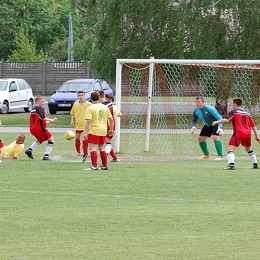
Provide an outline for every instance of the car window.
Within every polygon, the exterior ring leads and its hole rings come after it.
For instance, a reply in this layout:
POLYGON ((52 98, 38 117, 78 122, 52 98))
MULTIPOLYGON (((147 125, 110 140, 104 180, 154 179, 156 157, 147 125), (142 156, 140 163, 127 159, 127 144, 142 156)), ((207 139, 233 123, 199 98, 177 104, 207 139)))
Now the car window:
POLYGON ((64 83, 58 90, 58 92, 79 92, 77 91, 91 92, 91 83, 85 82, 66 82, 68 83, 64 83))
POLYGON ((0 91, 5 91, 7 87, 7 81, 0 81, 0 91))
POLYGON ((110 88, 110 87, 106 81, 103 81, 101 82, 102 90, 106 90, 110 88))
POLYGON ((94 85, 93 91, 98 91, 102 90, 101 85, 99 81, 96 81, 94 85))
POLYGON ((20 91, 21 90, 24 90, 28 88, 25 84, 23 80, 18 79, 17 82, 19 86, 20 91))
POLYGON ((9 93, 10 92, 18 91, 18 88, 16 83, 15 82, 11 82, 9 89, 9 93))

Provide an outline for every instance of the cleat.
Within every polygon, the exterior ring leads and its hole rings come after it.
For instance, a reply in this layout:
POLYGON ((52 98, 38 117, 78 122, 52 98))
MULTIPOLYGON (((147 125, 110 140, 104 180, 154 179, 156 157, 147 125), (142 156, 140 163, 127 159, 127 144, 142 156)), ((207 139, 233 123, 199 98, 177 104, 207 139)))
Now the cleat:
POLYGON ((224 158, 220 156, 219 156, 213 160, 218 161, 224 160, 224 158))
POLYGON ((32 150, 28 149, 25 151, 25 153, 30 159, 34 159, 32 154, 32 150))
POLYGON ((77 152, 76 153, 71 156, 80 156, 81 154, 77 152))
POLYGON ((118 159, 112 159, 111 162, 119 162, 121 161, 117 158, 118 159))
POLYGON ((99 169, 102 170, 108 170, 108 167, 101 166, 99 169))
POLYGON ((43 160, 47 160, 51 161, 50 157, 49 156, 45 156, 41 159, 43 160))
POLYGON ((84 154, 86 155, 83 155, 82 162, 83 163, 87 160, 88 156, 88 154, 84 154))
POLYGON ((257 165, 253 165, 253 169, 259 169, 259 166, 257 165))
POLYGON ((233 165, 229 165, 222 170, 235 170, 235 167, 233 165))
POLYGON ((212 156, 208 155, 205 155, 198 157, 198 159, 208 159, 212 156))
POLYGON ((87 171, 94 170, 98 170, 98 167, 91 166, 88 168, 83 169, 85 170, 89 170, 87 171))
POLYGON ((0 168, 2 165, 2 160, 0 160, 0 168))

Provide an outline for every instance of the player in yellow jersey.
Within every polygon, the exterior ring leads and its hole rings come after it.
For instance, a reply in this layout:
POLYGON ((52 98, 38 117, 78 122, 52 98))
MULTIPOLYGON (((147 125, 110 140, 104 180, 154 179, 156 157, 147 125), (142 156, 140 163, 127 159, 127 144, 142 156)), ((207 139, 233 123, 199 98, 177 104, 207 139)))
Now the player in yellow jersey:
POLYGON ((107 155, 104 148, 104 144, 106 143, 107 127, 107 121, 109 121, 110 129, 109 134, 113 136, 113 126, 114 124, 111 113, 108 107, 104 105, 99 102, 100 95, 99 92, 94 91, 91 94, 92 105, 86 109, 86 126, 84 138, 89 140, 88 141, 90 145, 90 155, 92 166, 83 170, 98 170, 98 156, 96 148, 98 147, 100 154, 102 165, 100 169, 104 170, 108 170, 107 163, 107 155))
MULTIPOLYGON (((74 126, 75 124, 76 132, 75 145, 76 151, 75 156, 80 156, 81 154, 81 134, 84 132, 86 124, 85 116, 86 108, 90 106, 92 104, 91 103, 85 100, 85 92, 83 91, 78 91, 77 95, 78 99, 73 105, 71 111, 70 110, 71 118, 71 125, 74 126)), ((83 162, 87 159, 88 155, 88 140, 83 138, 82 143, 83 154, 83 158, 82 162, 83 162)))
POLYGON ((24 149, 24 145, 25 135, 21 133, 19 133, 16 138, 14 142, 13 142, 7 146, 5 146, 3 142, 0 139, 0 158, 5 159, 18 159, 21 155, 24 149))

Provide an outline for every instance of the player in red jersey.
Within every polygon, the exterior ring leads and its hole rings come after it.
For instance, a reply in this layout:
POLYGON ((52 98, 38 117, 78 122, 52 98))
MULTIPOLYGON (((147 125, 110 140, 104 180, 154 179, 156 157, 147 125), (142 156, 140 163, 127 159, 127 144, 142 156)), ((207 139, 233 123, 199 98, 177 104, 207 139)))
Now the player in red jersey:
POLYGON ((46 160, 50 160, 49 156, 52 150, 53 146, 54 139, 52 135, 48 129, 47 128, 47 124, 56 122, 57 118, 50 119, 45 116, 45 108, 44 110, 45 99, 44 97, 39 95, 35 99, 35 105, 30 114, 30 131, 32 135, 36 137, 37 140, 33 142, 29 149, 28 148, 25 152, 26 154, 30 159, 34 159, 32 153, 32 151, 44 141, 48 141, 44 157, 41 159, 46 160))
POLYGON ((251 146, 252 142, 252 136, 251 130, 253 130, 255 136, 255 140, 260 143, 260 138, 259 138, 255 121, 252 118, 249 113, 246 112, 242 107, 243 102, 241 98, 234 98, 232 106, 233 106, 233 110, 228 113, 227 119, 218 120, 213 122, 211 126, 218 124, 231 122, 232 124, 233 134, 229 142, 228 149, 227 158, 229 165, 223 170, 234 170, 235 168, 234 161, 235 163, 235 155, 234 153, 235 149, 241 145, 244 146, 253 164, 253 169, 259 169, 256 156, 251 146))

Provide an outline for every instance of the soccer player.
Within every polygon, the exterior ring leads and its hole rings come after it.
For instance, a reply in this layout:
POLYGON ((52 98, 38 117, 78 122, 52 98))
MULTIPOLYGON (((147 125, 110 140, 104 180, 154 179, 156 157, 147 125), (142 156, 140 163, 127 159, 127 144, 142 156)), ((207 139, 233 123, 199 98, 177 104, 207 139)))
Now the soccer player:
POLYGON ((3 159, 18 159, 21 155, 24 149, 24 145, 25 135, 21 133, 19 133, 16 138, 12 143, 7 146, 4 145, 4 141, 3 143, 0 139, 0 158, 3 159))
POLYGON ((28 148, 25 152, 26 154, 30 159, 34 159, 32 153, 32 151, 42 143, 42 142, 47 141, 46 150, 45 149, 45 154, 42 159, 43 160, 50 160, 49 156, 50 156, 53 147, 54 139, 54 138, 50 132, 47 128, 47 124, 56 122, 57 118, 50 119, 45 116, 45 108, 44 110, 45 99, 44 97, 39 95, 35 99, 35 105, 30 114, 30 131, 31 133, 37 140, 33 142, 29 149, 28 148))
MULTIPOLYGON (((92 104, 91 103, 85 100, 85 92, 83 91, 78 91, 77 95, 78 99, 73 105, 71 111, 70 110, 71 118, 71 125, 76 127, 76 131, 75 144, 76 152, 73 156, 79 156, 81 155, 80 151, 81 143, 81 134, 84 132, 86 123, 85 118, 85 116, 86 108, 90 106, 92 104)), ((87 139, 83 139, 82 144, 83 153, 83 157, 82 162, 83 162, 87 159, 88 155, 88 141, 87 139)))
POLYGON ((84 138, 88 140, 90 147, 90 155, 92 166, 83 170, 98 170, 98 157, 96 149, 98 145, 98 147, 102 163, 101 170, 108 170, 107 163, 107 155, 104 149, 104 144, 106 143, 107 127, 107 121, 109 121, 110 127, 109 134, 113 136, 113 125, 114 123, 109 108, 99 102, 100 96, 99 92, 95 91, 91 93, 92 105, 86 109, 86 125, 84 138))
POLYGON ((233 134, 229 141, 228 148, 227 159, 229 164, 224 170, 235 170, 235 156, 234 152, 236 148, 240 146, 240 144, 244 147, 248 154, 253 164, 253 169, 259 169, 256 156, 251 146, 252 141, 251 132, 251 128, 253 131, 255 136, 255 140, 260 143, 260 138, 259 138, 255 121, 252 118, 249 113, 246 112, 242 107, 243 102, 241 98, 234 98, 232 104, 233 110, 229 112, 227 117, 228 118, 212 122, 212 127, 218 124, 231 122, 232 124, 233 134))
POLYGON ((223 160, 223 154, 222 143, 219 137, 219 136, 223 135, 223 124, 216 125, 213 127, 212 125, 213 121, 220 120, 222 119, 222 117, 217 110, 213 107, 209 105, 204 104, 204 98, 199 96, 200 97, 196 97, 195 103, 196 103, 197 108, 194 110, 191 123, 191 134, 195 133, 196 128, 196 124, 198 117, 204 124, 204 125, 201 131, 198 139, 200 147, 204 154, 197 159, 208 159, 210 158, 210 154, 208 150, 206 139, 212 135, 213 135, 213 139, 218 156, 218 157, 213 160, 223 160))
MULTIPOLYGON (((122 114, 117 106, 113 104, 114 100, 114 97, 112 95, 108 94, 104 97, 106 97, 106 99, 112 103, 112 113, 110 108, 110 111, 114 120, 114 130, 115 132, 116 124, 116 118, 122 116, 122 114)), ((111 163, 112 162, 120 162, 120 161, 117 157, 112 146, 112 140, 113 136, 108 136, 107 134, 106 141, 105 149, 111 147, 110 149, 106 150, 112 157, 111 163)))

